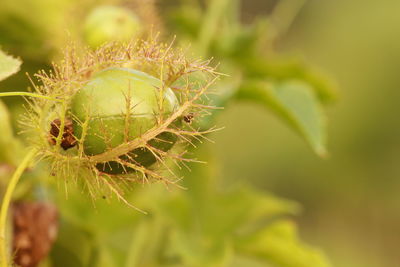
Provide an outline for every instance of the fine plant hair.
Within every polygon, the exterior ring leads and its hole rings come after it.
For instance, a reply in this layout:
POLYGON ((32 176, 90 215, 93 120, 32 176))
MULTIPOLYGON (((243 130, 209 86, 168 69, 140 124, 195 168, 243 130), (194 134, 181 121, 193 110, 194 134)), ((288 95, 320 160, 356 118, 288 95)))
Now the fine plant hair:
MULTIPOLYGON (((188 59, 185 50, 174 48, 174 41, 168 44, 159 42, 156 37, 148 40, 132 41, 128 43, 112 43, 104 45, 96 50, 78 49, 72 43, 65 51, 63 60, 58 64, 54 64, 50 72, 41 71, 34 75, 36 82, 31 79, 35 93, 47 97, 35 98, 28 101, 27 110, 21 121, 24 131, 29 132, 29 142, 37 151, 37 160, 50 162, 50 172, 67 186, 71 183, 82 185, 92 198, 107 195, 113 196, 129 205, 124 196, 127 189, 133 188, 135 184, 157 182, 179 186, 180 177, 174 173, 174 164, 179 168, 185 167, 187 162, 201 162, 196 159, 188 157, 188 146, 196 146, 196 142, 207 139, 206 134, 218 130, 215 126, 206 130, 196 126, 196 119, 209 115, 211 110, 217 108, 209 104, 207 95, 211 93, 210 88, 220 75, 210 64, 212 60, 188 59), (71 99, 88 81, 95 73, 110 67, 118 67, 131 68, 157 77, 161 82, 157 104, 159 112, 154 112, 155 126, 135 138, 130 138, 128 131, 132 114, 135 108, 131 103, 129 95, 126 96, 125 111, 122 115, 125 119, 124 142, 116 147, 109 146, 103 153, 95 155, 85 155, 84 143, 91 118, 89 102, 85 106, 87 113, 86 119, 82 121, 72 114, 70 108, 71 99), (64 127, 72 120, 82 128, 81 136, 73 136, 77 143, 72 149, 64 150, 60 146, 63 141, 64 127), (172 88, 179 101, 179 105, 174 111, 167 114, 163 110, 163 93, 166 88, 172 88), (156 163, 148 167, 143 166, 132 157, 132 152, 136 149, 149 151, 156 158, 156 163), (163 133, 169 133, 178 140, 174 148, 166 152, 153 146, 152 142, 167 142, 157 137, 163 133), (118 164, 127 170, 121 174, 110 174, 101 171, 100 166, 111 162, 118 164), (54 136, 54 142, 49 142, 49 133, 56 124, 58 136, 54 136), (195 123, 187 123, 184 118, 189 114, 195 123), (58 119, 58 124, 51 123, 58 119)), ((106 145, 110 138, 105 130, 100 135, 106 145)))

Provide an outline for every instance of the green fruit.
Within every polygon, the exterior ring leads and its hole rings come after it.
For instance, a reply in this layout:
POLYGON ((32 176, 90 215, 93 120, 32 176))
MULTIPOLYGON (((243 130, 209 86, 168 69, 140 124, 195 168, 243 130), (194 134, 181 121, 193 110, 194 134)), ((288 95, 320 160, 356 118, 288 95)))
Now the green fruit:
POLYGON ((140 31, 141 25, 137 16, 128 9, 114 6, 101 6, 96 8, 90 13, 86 19, 84 27, 84 37, 86 41, 91 47, 95 48, 107 42, 116 41, 127 41, 136 36, 137 36, 140 31))
MULTIPOLYGON (((71 104, 71 113, 82 122, 89 118, 87 132, 83 142, 84 151, 86 155, 95 155, 103 153, 122 144, 128 140, 134 140, 155 126, 157 122, 156 118, 160 116, 166 117, 174 112, 179 106, 178 101, 173 91, 169 88, 164 89, 163 96, 163 107, 161 112, 159 105, 160 89, 162 85, 161 80, 142 72, 125 68, 108 68, 96 74, 73 96, 71 104), (127 102, 130 107, 129 123, 127 125, 127 102)), ((155 156, 145 148, 139 148, 132 151, 129 156, 133 159, 135 163, 147 167, 156 162, 155 156)), ((152 140, 148 143, 156 148, 165 151, 170 150, 178 138, 173 134, 164 132, 157 136, 157 140, 152 140)), ((124 168, 115 162, 97 165, 100 170, 108 173, 124 173, 124 168)), ((79 139, 82 134, 82 125, 74 121, 74 128, 75 134, 79 139)), ((120 159, 130 160, 125 157, 120 159)))

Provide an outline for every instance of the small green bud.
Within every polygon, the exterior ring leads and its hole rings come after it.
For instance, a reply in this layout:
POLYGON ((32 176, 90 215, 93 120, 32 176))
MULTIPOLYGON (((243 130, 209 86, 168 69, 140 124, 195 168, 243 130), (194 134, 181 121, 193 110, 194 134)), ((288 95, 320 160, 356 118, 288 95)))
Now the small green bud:
POLYGON ((138 35, 141 29, 141 23, 136 15, 128 9, 114 6, 101 6, 96 8, 90 13, 86 19, 84 27, 84 38, 88 45, 95 48, 107 42, 118 41, 127 41, 138 35))

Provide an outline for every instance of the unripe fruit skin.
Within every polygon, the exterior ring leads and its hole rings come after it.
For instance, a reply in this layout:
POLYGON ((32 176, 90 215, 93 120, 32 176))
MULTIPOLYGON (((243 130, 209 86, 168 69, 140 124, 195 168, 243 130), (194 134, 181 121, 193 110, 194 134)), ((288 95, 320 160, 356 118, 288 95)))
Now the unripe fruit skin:
POLYGON ((135 14, 128 9, 114 6, 99 6, 90 13, 86 19, 84 26, 84 37, 88 45, 95 48, 107 42, 116 41, 127 41, 136 36, 137 36, 141 29, 141 23, 135 14))
MULTIPOLYGON (((83 123, 89 117, 87 132, 83 142, 85 155, 95 155, 100 154, 125 142, 137 138, 155 126, 157 115, 166 117, 174 112, 179 106, 177 98, 170 88, 163 88, 163 100, 162 111, 159 107, 159 97, 162 84, 160 80, 143 72, 125 68, 108 68, 94 75, 73 97, 71 101, 71 114, 83 123), (127 103, 129 103, 130 110, 129 124, 126 124, 127 103), (125 137, 128 132, 128 138, 125 137)), ((146 149, 140 148, 131 152, 134 161, 145 167, 152 165, 156 160, 153 154, 146 149)), ((166 142, 152 140, 148 143, 164 152, 170 150, 177 138, 173 134, 164 132, 157 136, 166 142)), ((123 173, 124 169, 116 163, 107 162, 100 170, 111 173, 123 173)), ((75 133, 79 140, 82 134, 82 126, 75 121, 74 126, 75 133)))

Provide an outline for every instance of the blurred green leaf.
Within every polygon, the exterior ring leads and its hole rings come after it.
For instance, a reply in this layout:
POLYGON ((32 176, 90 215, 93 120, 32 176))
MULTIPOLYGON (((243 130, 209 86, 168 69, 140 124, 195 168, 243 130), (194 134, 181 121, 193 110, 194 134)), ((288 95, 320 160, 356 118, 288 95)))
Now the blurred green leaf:
MULTIPOLYGON (((225 225, 221 227, 218 231, 228 234, 234 232, 244 233, 252 231, 263 225, 273 219, 284 216, 297 214, 300 210, 300 206, 295 202, 281 198, 265 192, 260 192, 247 186, 242 186, 241 188, 228 193, 222 194, 215 202, 216 206, 220 207, 215 215, 220 214, 224 219, 225 225)), ((218 225, 218 222, 213 222, 217 225, 218 225)))
POLYGON ((249 257, 245 257, 242 255, 236 255, 232 260, 228 266, 231 267, 276 267, 265 262, 264 260, 256 259, 249 257))
POLYGON ((0 162, 4 162, 15 165, 19 162, 22 150, 19 142, 14 136, 12 127, 10 119, 10 115, 8 110, 5 104, 0 100, 0 127, 1 131, 0 140, 0 162))
POLYGON ((169 21, 175 28, 175 29, 181 33, 180 37, 188 37, 194 40, 198 35, 201 25, 201 10, 191 5, 184 5, 174 10, 168 15, 169 21))
POLYGON ((94 247, 94 242, 92 236, 88 232, 76 225, 69 222, 63 219, 60 224, 60 228, 56 242, 52 248, 50 256, 53 266, 67 266, 82 267, 97 266, 95 265, 90 265, 95 252, 94 247))
MULTIPOLYGON (((130 267, 147 265, 156 266, 164 246, 163 238, 166 232, 165 225, 162 221, 163 217, 153 211, 153 206, 158 206, 169 194, 165 192, 165 188, 161 185, 154 184, 148 187, 144 187, 140 190, 131 194, 126 195, 129 202, 146 210, 149 214, 145 215, 108 196, 101 197, 97 200, 90 201, 90 196, 84 195, 78 188, 70 187, 67 200, 58 190, 56 197, 57 203, 63 220, 72 224, 81 231, 88 233, 92 241, 93 251, 91 255, 91 267, 116 267, 125 266, 130 267)), ((63 242, 72 242, 65 239, 63 242)))
MULTIPOLYGON (((332 103, 336 98, 336 87, 334 83, 318 70, 311 67, 302 60, 295 58, 285 58, 275 56, 271 42, 274 36, 271 21, 283 19, 263 17, 254 19, 253 23, 245 25, 241 22, 240 13, 240 1, 235 0, 228 4, 224 0, 210 1, 203 19, 203 26, 198 26, 201 9, 192 6, 192 13, 198 14, 192 18, 187 17, 185 24, 194 26, 187 28, 175 25, 176 28, 194 41, 198 43, 198 52, 204 55, 211 55, 221 61, 221 71, 234 75, 222 79, 221 85, 225 85, 225 90, 220 90, 221 96, 215 97, 216 103, 224 105, 230 103, 238 88, 236 80, 251 81, 249 85, 245 83, 239 90, 239 97, 256 101, 272 109, 278 116, 282 118, 304 138, 318 155, 322 156, 326 155, 326 140, 325 117, 320 104, 332 103), (272 81, 272 87, 259 81, 272 81), (288 86, 295 79, 297 84, 288 86)), ((284 33, 302 5, 301 1, 294 5, 289 1, 278 8, 278 14, 288 15, 282 29, 284 33)), ((200 127, 205 128, 211 125, 215 116, 211 116, 201 121, 200 127)))
POLYGON ((306 139, 311 146, 318 155, 322 156, 326 155, 326 128, 325 115, 312 87, 300 80, 291 80, 287 81, 274 83, 269 83, 265 81, 245 81, 237 94, 238 99, 248 100, 259 103, 275 112, 278 116, 284 120, 302 136, 306 139))
POLYGON ((159 212, 171 226, 172 231, 170 237, 171 244, 168 247, 168 253, 171 258, 179 258, 184 264, 184 266, 228 266, 234 255, 232 250, 233 242, 237 235, 244 236, 257 230, 263 227, 271 221, 279 217, 297 213, 299 209, 298 205, 290 201, 278 198, 271 195, 262 193, 250 188, 244 187, 229 192, 221 193, 214 192, 205 199, 203 199, 203 203, 194 203, 190 206, 185 194, 181 194, 167 202, 159 212))
POLYGON ((168 256, 171 258, 177 258, 181 262, 181 266, 191 266, 195 267, 210 266, 208 267, 225 266, 229 261, 233 252, 227 241, 203 235, 199 231, 196 235, 195 232, 189 233, 181 232, 178 228, 174 228, 171 234, 168 250, 168 256))
POLYGON ((159 245, 156 239, 151 238, 152 236, 152 223, 148 220, 143 220, 133 228, 132 239, 130 243, 126 244, 128 249, 127 258, 125 265, 127 267, 138 266, 147 260, 149 260, 147 256, 150 256, 150 261, 155 259, 153 250, 149 249, 149 247, 154 247, 155 245, 159 245))
POLYGON ((295 224, 290 221, 278 221, 253 234, 245 237, 236 243, 239 254, 242 254, 264 260, 272 265, 282 267, 327 267, 331 266, 323 253, 316 249, 310 247, 304 244, 298 239, 295 224))
POLYGON ((224 79, 218 83, 215 87, 215 94, 211 94, 207 96, 209 102, 211 107, 212 106, 216 108, 211 110, 209 115, 202 117, 197 121, 195 121, 195 125, 201 127, 199 128, 203 130, 207 130, 215 126, 215 122, 217 117, 224 109, 227 106, 234 100, 241 81, 241 79, 237 79, 231 78, 233 79, 224 79))
POLYGON ((269 194, 258 192, 256 190, 244 187, 230 192, 218 194, 210 202, 207 213, 202 219, 204 229, 207 234, 216 238, 225 238, 235 233, 244 233, 253 231, 273 219, 277 217, 285 216, 291 214, 296 214, 299 210, 299 206, 294 202, 282 199, 269 194), (218 220, 211 220, 208 218, 218 218, 218 220))
POLYGON ((13 137, 13 133, 12 128, 10 122, 10 115, 8 110, 5 104, 0 100, 0 129, 2 130, 2 134, 0 136, 0 144, 7 144, 13 137))
MULTIPOLYGON (((130 209, 106 195, 93 205, 82 192, 71 192, 68 199, 58 200, 62 223, 58 240, 52 253, 53 266, 101 267, 168 266, 230 266, 234 267, 267 266, 297 267, 308 266, 317 267, 328 266, 320 253, 304 245, 298 240, 294 226, 280 220, 298 212, 299 206, 293 202, 246 187, 226 192, 216 192, 215 166, 209 163, 206 167, 195 167, 183 176, 188 177, 183 182, 188 191, 168 191, 153 184, 149 188, 145 186, 127 197, 131 203, 150 212, 146 216, 130 209)), ((241 5, 239 0, 198 1, 191 0, 173 14, 171 21, 182 34, 178 34, 178 41, 188 41, 181 38, 189 38, 197 54, 213 57, 222 62, 219 69, 231 76, 222 78, 218 86, 219 95, 210 97, 215 106, 225 106, 237 97, 258 102, 272 110, 294 128, 322 155, 325 150, 325 137, 324 118, 319 102, 324 103, 334 99, 333 87, 326 78, 300 61, 271 60, 265 50, 272 50, 271 44, 263 42, 270 37, 268 18, 255 19, 255 23, 246 25, 241 24, 241 5)), ((0 10, 0 42, 22 52, 21 56, 36 61, 48 61, 64 43, 65 34, 61 28, 65 26, 65 17, 77 1, 25 0, 23 5, 12 0, 5 0, 5 7, 0 10)), ((0 139, 0 151, 2 138, 13 137, 7 110, 3 112, 0 102, 0 129, 10 129, 0 139)), ((79 1, 80 12, 71 15, 72 21, 79 21, 93 1, 79 1)), ((202 160, 212 161, 213 153, 202 155, 197 149, 196 154, 202 160)), ((211 119, 202 121, 200 125, 209 128, 213 123, 211 119)), ((71 24, 69 28, 73 37, 78 28, 71 24)))
POLYGON ((301 60, 295 58, 285 59, 278 58, 248 57, 242 57, 239 62, 245 66, 243 67, 246 77, 250 78, 267 79, 278 81, 282 81, 295 79, 303 81, 311 86, 319 100, 323 103, 330 103, 335 101, 337 97, 337 91, 335 83, 333 82, 320 71, 313 68, 301 60))
POLYGON ((6 54, 2 51, 0 49, 0 81, 3 80, 19 71, 20 67, 20 66, 22 63, 20 60, 6 54))
POLYGON ((220 33, 215 38, 210 48, 210 54, 214 56, 219 60, 221 60, 223 64, 230 61, 234 62, 236 70, 246 68, 246 65, 241 65, 241 61, 247 58, 259 57, 260 53, 259 51, 264 49, 267 45, 266 40, 268 40, 269 28, 268 20, 264 18, 257 18, 251 25, 240 25, 237 20, 225 20, 221 26, 220 33))
POLYGON ((62 0, 58 1, 48 0, 22 0, 18 1, 8 0, 2 0, 0 11, 0 42, 4 47, 11 51, 18 51, 18 55, 29 61, 39 63, 49 63, 56 52, 61 50, 70 36, 74 35, 75 29, 74 21, 81 23, 81 19, 80 14, 89 1, 83 0, 79 2, 79 12, 76 11, 72 14, 71 10, 78 1, 74 0, 62 0), (74 15, 74 17, 80 19, 68 19, 69 14, 74 15))
POLYGON ((206 55, 213 38, 218 31, 218 26, 222 18, 226 14, 226 10, 231 6, 231 0, 214 0, 212 1, 208 1, 208 6, 206 11, 203 17, 203 22, 201 27, 199 33, 197 41, 197 48, 200 54, 206 55))

